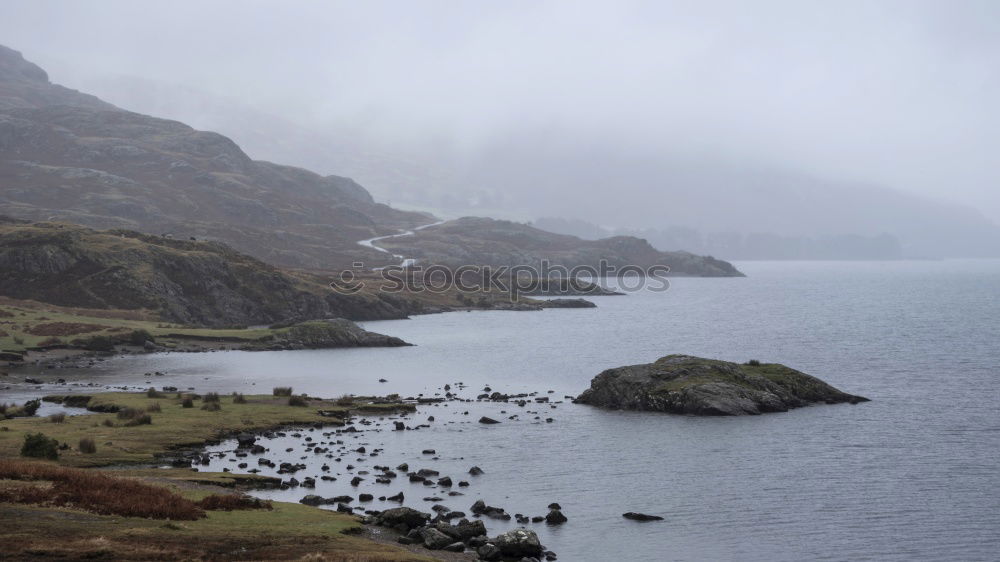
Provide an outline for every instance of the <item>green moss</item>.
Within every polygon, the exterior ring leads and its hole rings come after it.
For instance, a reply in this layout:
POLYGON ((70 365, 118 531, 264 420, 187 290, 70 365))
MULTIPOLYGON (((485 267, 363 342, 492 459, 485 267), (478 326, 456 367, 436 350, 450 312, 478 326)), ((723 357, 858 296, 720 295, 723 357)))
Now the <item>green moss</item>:
POLYGON ((657 386, 655 392, 675 392, 691 387, 711 383, 724 383, 743 387, 752 390, 761 390, 761 377, 800 396, 808 397, 828 394, 830 387, 818 379, 781 364, 753 362, 742 365, 718 360, 695 358, 676 363, 667 364, 667 360, 679 356, 667 356, 656 363, 663 363, 664 369, 674 374, 674 378, 668 380, 657 386))

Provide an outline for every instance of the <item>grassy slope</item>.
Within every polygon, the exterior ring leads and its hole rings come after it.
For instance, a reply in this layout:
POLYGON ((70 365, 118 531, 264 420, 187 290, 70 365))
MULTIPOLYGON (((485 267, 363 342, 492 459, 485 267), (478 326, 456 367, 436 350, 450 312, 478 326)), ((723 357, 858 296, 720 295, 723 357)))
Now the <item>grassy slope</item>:
MULTIPOLYGON (((433 560, 342 533, 359 527, 355 517, 297 504, 275 503, 272 511, 259 510, 209 513, 206 519, 173 523, 148 519, 102 516, 70 509, 0 503, 0 519, 11 523, 0 528, 1 554, 15 558, 34 556, 73 558, 150 559, 208 558, 213 559, 294 559, 313 554, 327 560, 351 560, 408 561, 433 560)), ((68 416, 63 423, 53 423, 44 418, 19 418, 0 421, 0 458, 17 458, 26 433, 42 432, 73 448, 60 452, 59 464, 82 467, 153 462, 156 454, 179 446, 196 445, 231 432, 296 423, 337 423, 336 419, 319 415, 319 410, 348 414, 349 410, 388 411, 401 405, 358 402, 354 407, 339 406, 332 401, 313 400, 305 407, 288 406, 287 399, 270 396, 246 396, 247 404, 234 404, 231 396, 222 396, 220 411, 202 410, 198 399, 193 408, 183 408, 173 395, 151 399, 144 394, 108 393, 94 395, 90 404, 145 408, 159 402, 162 412, 152 414, 153 424, 126 428, 114 413, 68 416), (94 438, 98 452, 86 456, 75 449, 81 437, 94 438), (112 420, 116 427, 104 427, 103 420, 112 420)), ((195 472, 185 469, 133 469, 112 471, 116 475, 168 486, 195 500, 226 488, 269 480, 263 477, 195 472)), ((0 486, 17 483, 0 480, 0 486)))
POLYGON ((54 336, 64 345, 75 339, 85 339, 96 335, 113 336, 124 336, 135 330, 146 330, 157 339, 157 343, 170 347, 184 341, 184 336, 195 338, 222 338, 250 342, 275 334, 275 330, 263 329, 216 329, 187 327, 158 321, 142 312, 67 308, 35 302, 2 298, 0 302, 0 351, 23 352, 28 349, 38 347, 48 340, 56 346, 60 343, 50 341, 54 336), (30 333, 40 326, 55 323, 83 325, 63 335, 41 335, 30 333))
MULTIPOLYGON (((26 434, 40 432, 69 445, 72 449, 61 452, 60 464, 72 466, 101 466, 115 464, 154 462, 156 454, 178 447, 195 446, 233 432, 268 428, 289 424, 321 422, 332 425, 339 421, 335 418, 321 416, 317 411, 322 410, 347 415, 348 409, 331 401, 312 401, 305 407, 288 406, 286 398, 267 396, 247 396, 247 404, 234 404, 231 396, 221 396, 221 409, 217 411, 201 410, 201 400, 195 400, 193 408, 183 408, 173 393, 161 398, 147 398, 145 394, 109 393, 94 395, 89 406, 113 404, 122 407, 147 409, 154 403, 159 403, 162 411, 151 413, 153 424, 127 427, 113 413, 69 416, 61 423, 52 423, 43 417, 17 418, 0 421, 0 457, 17 457, 26 434), (86 437, 94 439, 98 451, 93 454, 83 454, 76 450, 79 440, 86 437), (116 425, 110 428, 102 424, 109 419, 116 425)), ((386 409, 405 407, 400 405, 384 405, 386 409)), ((364 405, 366 410, 374 406, 364 405)))
MULTIPOLYGON (((204 519, 182 522, 97 515, 73 509, 0 503, 0 518, 6 522, 0 532, 4 556, 13 558, 40 557, 163 560, 187 559, 295 559, 310 555, 326 560, 421 561, 431 559, 346 534, 359 528, 356 517, 298 504, 273 502, 273 510, 209 511, 204 519)), ((165 486, 192 500, 220 492, 217 487, 191 483, 193 473, 185 470, 161 470, 157 471, 110 471, 113 475, 140 479, 149 483, 165 486)), ((229 476, 222 473, 205 473, 196 477, 224 480, 229 476)), ((0 486, 18 483, 0 480, 0 486)))

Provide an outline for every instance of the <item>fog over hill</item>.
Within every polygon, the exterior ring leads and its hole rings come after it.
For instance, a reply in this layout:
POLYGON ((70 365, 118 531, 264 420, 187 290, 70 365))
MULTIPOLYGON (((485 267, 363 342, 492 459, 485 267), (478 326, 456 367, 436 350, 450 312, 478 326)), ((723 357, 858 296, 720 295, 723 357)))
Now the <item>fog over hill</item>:
POLYGON ((229 99, 191 88, 127 76, 85 76, 66 68, 69 82, 132 110, 166 116, 230 135, 252 156, 351 177, 367 187, 377 199, 449 216, 473 213, 522 220, 553 218, 572 219, 606 227, 590 233, 560 226, 559 221, 535 223, 546 230, 589 238, 622 234, 644 237, 661 249, 680 249, 732 259, 893 259, 903 257, 976 257, 1000 255, 1000 227, 981 213, 969 207, 881 186, 825 179, 802 172, 707 154, 697 155, 627 152, 614 143, 583 142, 560 130, 513 136, 475 154, 461 153, 443 145, 424 146, 383 143, 362 130, 312 128, 229 99))
POLYGON ((552 2, 438 9, 395 3, 311 4, 290 12, 237 2, 175 3, 168 8, 112 1, 88 7, 58 2, 64 16, 45 37, 27 31, 43 11, 30 3, 10 3, 0 29, 62 82, 131 110, 173 118, 232 137, 250 156, 354 178, 379 200, 449 216, 477 215, 525 221, 546 217, 583 220, 616 232, 642 233, 663 250, 711 251, 723 257, 931 257, 1000 255, 1000 199, 993 147, 1000 143, 998 9, 996 3, 969 1, 950 6, 931 1, 849 2, 831 6, 774 0, 765 2, 645 3, 552 2))

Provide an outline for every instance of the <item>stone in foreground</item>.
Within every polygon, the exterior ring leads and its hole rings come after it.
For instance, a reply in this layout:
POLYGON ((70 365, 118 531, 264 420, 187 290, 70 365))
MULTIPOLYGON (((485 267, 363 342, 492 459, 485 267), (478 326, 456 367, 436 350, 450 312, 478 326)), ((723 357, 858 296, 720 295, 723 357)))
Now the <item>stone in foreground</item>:
POLYGON ((669 355, 649 364, 627 366, 606 370, 592 380, 591 386, 573 402, 614 409, 638 410, 695 415, 753 415, 771 412, 780 412, 817 403, 836 404, 866 402, 866 398, 845 393, 814 377, 780 364, 762 364, 754 361, 742 364, 683 355, 669 355))

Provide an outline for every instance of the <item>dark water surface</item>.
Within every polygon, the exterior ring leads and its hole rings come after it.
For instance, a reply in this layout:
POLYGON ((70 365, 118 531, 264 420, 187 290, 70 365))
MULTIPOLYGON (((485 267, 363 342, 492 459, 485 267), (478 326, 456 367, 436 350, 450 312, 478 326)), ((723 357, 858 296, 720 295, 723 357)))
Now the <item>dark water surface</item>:
MULTIPOLYGON (((570 521, 562 526, 530 525, 562 560, 913 560, 996 560, 1000 544, 1000 261, 946 261, 938 262, 741 262, 746 279, 675 279, 669 292, 597 298, 598 309, 453 313, 365 324, 368 329, 401 337, 417 346, 408 348, 255 353, 168 354, 114 359, 95 370, 62 370, 60 377, 145 385, 144 371, 166 371, 152 383, 219 391, 266 392, 278 384, 320 396, 381 393, 434 394, 446 383, 466 382, 462 395, 473 397, 487 384, 500 392, 554 391, 553 400, 580 393, 602 369, 682 353, 739 361, 752 359, 785 363, 873 401, 862 405, 815 406, 781 414, 734 418, 700 418, 606 411, 564 403, 556 407, 453 403, 424 407, 406 422, 411 426, 436 416, 429 429, 391 433, 389 420, 355 436, 336 437, 352 447, 384 448, 378 457, 351 454, 340 463, 303 452, 300 438, 271 443, 267 458, 310 464, 295 477, 322 474, 317 467, 328 461, 339 480, 309 490, 269 491, 268 496, 294 502, 307 493, 391 495, 403 490, 409 505, 429 512, 426 496, 444 497, 446 506, 465 511, 477 499, 526 515, 544 515, 549 502, 559 502, 570 521), (375 484, 371 475, 357 489, 349 486, 348 462, 360 469, 405 462, 473 483, 459 498, 400 479, 388 486, 375 484), (662 522, 638 523, 621 518, 625 510, 664 515, 662 522), (505 420, 491 427, 475 423, 481 414, 505 420), (465 473, 474 464, 487 474, 469 478, 465 473), (439 461, 420 452, 435 448, 439 461)), ((486 519, 491 534, 515 526, 486 519)), ((239 470, 226 458, 212 464, 239 470)), ((370 508, 383 509, 392 505, 375 501, 370 508)), ((230 442, 212 450, 233 449, 230 442)))

